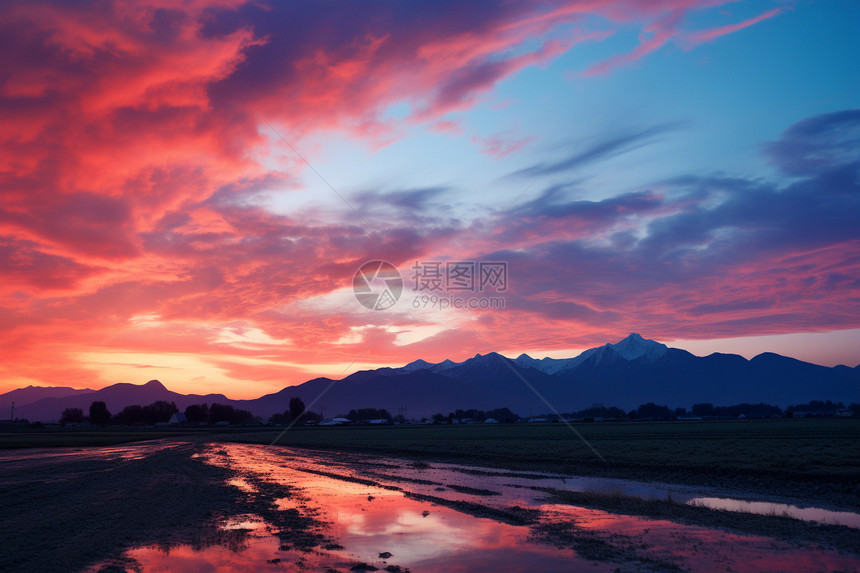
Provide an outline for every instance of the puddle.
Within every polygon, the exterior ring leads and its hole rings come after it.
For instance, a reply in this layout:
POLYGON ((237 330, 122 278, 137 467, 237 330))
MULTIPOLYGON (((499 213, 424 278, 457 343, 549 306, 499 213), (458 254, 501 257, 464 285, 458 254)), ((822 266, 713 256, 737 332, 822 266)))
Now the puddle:
POLYGON ((246 480, 241 478, 234 478, 227 481, 227 484, 237 488, 244 492, 249 493, 253 493, 258 492, 256 488, 246 480))
POLYGON ((251 515, 241 515, 230 518, 226 523, 222 525, 222 529, 228 531, 233 531, 237 530, 246 531, 257 531, 264 530, 266 526, 265 522, 257 516, 251 515))
POLYGON ((854 528, 860 528, 860 514, 849 512, 834 511, 813 507, 801 507, 785 504, 710 497, 696 497, 685 502, 689 505, 700 506, 716 509, 762 515, 788 516, 797 519, 831 525, 841 525, 854 528))
POLYGON ((540 492, 530 491, 533 486, 569 491, 602 493, 612 495, 637 497, 644 500, 656 500, 768 516, 785 516, 800 520, 860 529, 860 513, 835 511, 817 507, 799 507, 795 505, 765 501, 752 501, 707 495, 701 488, 664 484, 652 484, 612 478, 562 476, 557 474, 488 469, 476 473, 475 468, 453 464, 433 464, 427 468, 417 469, 407 462, 402 465, 385 464, 384 470, 373 469, 377 465, 369 456, 352 454, 339 464, 331 464, 344 470, 381 479, 406 479, 410 489, 453 499, 462 498, 463 494, 476 496, 501 495, 513 503, 538 504, 547 496, 540 492), (483 494, 468 490, 484 490, 483 494), (427 484, 416 482, 433 482, 427 484))
POLYGON ((273 501, 278 510, 283 511, 290 509, 297 509, 301 506, 295 499, 291 498, 277 498, 273 501))
MULTIPOLYGON (((263 481, 286 486, 291 496, 271 498, 273 511, 298 514, 313 519, 329 541, 304 550, 285 547, 274 525, 255 515, 237 515, 223 528, 248 532, 240 547, 138 547, 126 553, 146 572, 330 570, 347 572, 359 562, 389 571, 464 571, 487 570, 496 572, 545 571, 622 571, 681 569, 736 572, 856 570, 858 557, 812 546, 798 546, 770 537, 734 534, 721 530, 552 503, 532 486, 608 492, 700 504, 738 511, 770 512, 774 504, 719 506, 736 500, 696 497, 696 491, 613 480, 504 472, 474 475, 474 468, 437 464, 416 469, 408 461, 380 460, 371 456, 316 453, 252 445, 220 445, 211 447, 203 457, 208 463, 230 467, 247 477, 230 480, 231 486, 257 493, 266 491, 263 481), (534 518, 531 522, 499 522, 499 512, 512 512, 513 505, 534 518)), ((808 519, 831 519, 821 513, 809 514, 808 519)))

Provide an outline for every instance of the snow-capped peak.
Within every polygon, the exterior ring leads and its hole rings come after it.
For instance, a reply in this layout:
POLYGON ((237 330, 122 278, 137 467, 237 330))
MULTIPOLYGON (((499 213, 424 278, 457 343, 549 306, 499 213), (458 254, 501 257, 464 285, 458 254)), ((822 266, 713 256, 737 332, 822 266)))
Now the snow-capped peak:
POLYGON ((546 357, 540 359, 536 359, 524 353, 517 357, 514 361, 518 366, 531 368, 550 375, 554 374, 570 367, 575 358, 561 359, 557 359, 546 357))
POLYGON ((627 360, 633 360, 644 356, 649 360, 657 359, 663 356, 669 349, 666 345, 650 340, 645 339, 636 333, 632 333, 628 336, 619 342, 612 345, 613 350, 627 360))
MULTIPOLYGON (((614 344, 607 344, 587 350, 575 357, 564 359, 557 359, 546 357, 539 360, 524 353, 512 361, 518 366, 533 369, 549 375, 553 375, 575 367, 589 359, 593 359, 595 364, 603 361, 612 359, 619 356, 628 361, 644 357, 649 361, 661 358, 669 350, 666 345, 651 340, 645 339, 637 333, 632 333, 622 340, 614 344)), ((448 359, 436 364, 430 363, 421 359, 416 360, 400 368, 401 372, 412 372, 424 369, 437 373, 466 365, 477 366, 499 365, 503 360, 510 360, 494 352, 483 355, 479 353, 465 361, 457 363, 448 359)))

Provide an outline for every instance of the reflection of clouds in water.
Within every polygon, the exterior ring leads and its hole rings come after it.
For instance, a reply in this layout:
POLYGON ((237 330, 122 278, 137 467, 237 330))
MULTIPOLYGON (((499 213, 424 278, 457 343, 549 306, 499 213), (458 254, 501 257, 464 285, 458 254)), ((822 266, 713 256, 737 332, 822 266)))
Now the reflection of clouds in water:
POLYGON ((198 551, 187 545, 173 547, 168 552, 154 546, 130 550, 127 555, 141 564, 147 573, 195 573, 203 571, 218 571, 218 573, 244 573, 248 571, 270 572, 283 571, 283 564, 269 562, 279 556, 279 541, 273 537, 251 538, 242 551, 235 551, 223 546, 211 546, 198 551))
POLYGON ((337 537, 344 545, 372 552, 383 542, 385 549, 399 558, 406 556, 411 560, 430 560, 468 549, 472 551, 492 551, 518 543, 525 543, 526 528, 517 528, 488 520, 479 520, 447 508, 435 507, 399 496, 399 499, 392 498, 372 509, 368 507, 347 516, 348 525, 337 537), (426 517, 422 514, 428 507, 431 511, 426 517), (508 540, 500 545, 497 540, 508 540))
MULTIPOLYGON (((587 564, 571 551, 528 543, 529 528, 512 526, 487 519, 479 519, 448 508, 407 498, 400 492, 372 485, 340 480, 308 472, 323 471, 347 475, 348 465, 325 460, 325 465, 319 463, 326 455, 312 456, 286 449, 231 444, 226 446, 230 457, 209 456, 210 463, 228 464, 240 471, 249 471, 269 480, 294 488, 293 492, 305 500, 309 508, 320 511, 318 517, 327 524, 326 533, 343 545, 350 556, 370 563, 379 561, 378 554, 386 550, 394 555, 388 562, 411 567, 417 562, 426 567, 455 571, 463 567, 483 570, 490 555, 512 552, 520 557, 504 559, 517 570, 529 564, 541 568, 541 563, 551 570, 587 564), (457 563, 447 562, 456 555, 457 563)), ((290 499, 277 500, 278 507, 291 508, 290 499)), ((496 565, 505 571, 505 562, 496 565)), ((408 488, 405 483, 397 483, 398 487, 408 488)))
POLYGON ((691 505, 738 512, 752 513, 762 515, 788 516, 797 519, 835 525, 842 525, 854 528, 860 528, 860 514, 849 512, 834 511, 813 507, 800 508, 792 505, 768 502, 749 501, 743 500, 707 497, 697 497, 686 502, 691 505))
MULTIPOLYGON (((581 489, 586 483, 600 491, 619 487, 620 480, 548 476, 539 479, 517 476, 515 472, 495 472, 502 475, 463 474, 462 467, 438 464, 419 472, 406 461, 380 468, 371 456, 313 453, 251 445, 215 445, 203 456, 209 463, 234 467, 245 479, 233 479, 233 486, 251 485, 255 477, 291 488, 292 497, 274 500, 280 510, 297 510, 321 520, 325 534, 343 547, 306 553, 280 549, 277 538, 271 536, 256 515, 236 515, 226 527, 255 527, 242 551, 232 551, 220 545, 194 550, 187 546, 174 547, 166 553, 158 548, 139 548, 128 552, 146 571, 188 573, 211 569, 227 573, 251 570, 282 571, 285 565, 299 563, 305 569, 347 569, 359 560, 382 568, 394 564, 414 570, 474 571, 615 570, 619 563, 587 561, 571 550, 535 542, 530 527, 507 525, 490 519, 474 517, 446 507, 405 497, 403 492, 369 484, 371 480, 415 493, 428 491, 438 496, 501 509, 513 505, 540 509, 542 524, 575 525, 577 531, 617 547, 637 547, 632 560, 622 559, 621 570, 634 571, 644 557, 700 571, 796 571, 857 568, 857 557, 809 547, 793 547, 788 543, 765 537, 733 534, 724 531, 547 502, 542 493, 527 489, 532 485, 581 489), (484 488, 499 495, 455 492, 448 487, 438 492, 440 484, 484 488), (322 471, 367 483, 358 483, 312 473, 322 471), (402 481, 396 477, 422 478, 433 484, 402 481), (377 555, 389 551, 393 556, 384 562, 377 555), (228 455, 212 453, 223 448, 228 455)), ((654 487, 630 482, 621 489, 627 494, 639 487, 643 497, 651 494, 654 487)))

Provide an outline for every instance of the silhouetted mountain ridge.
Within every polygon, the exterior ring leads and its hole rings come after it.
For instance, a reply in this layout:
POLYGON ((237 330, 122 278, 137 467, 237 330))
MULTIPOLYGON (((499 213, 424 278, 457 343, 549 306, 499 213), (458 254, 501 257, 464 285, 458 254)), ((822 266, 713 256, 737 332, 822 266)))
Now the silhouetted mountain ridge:
POLYGON ((33 420, 56 420, 65 407, 80 407, 86 411, 93 400, 104 400, 114 414, 127 404, 146 404, 158 400, 174 401, 181 410, 188 405, 201 402, 230 404, 266 418, 287 409, 291 396, 300 397, 306 405, 330 417, 359 408, 382 408, 419 417, 461 408, 493 409, 505 406, 522 415, 545 413, 549 410, 536 391, 560 412, 579 410, 597 403, 631 409, 648 401, 675 407, 707 402, 719 405, 766 402, 782 407, 815 399, 860 403, 860 367, 824 367, 766 351, 749 360, 734 354, 715 353, 702 357, 632 334, 616 343, 598 346, 569 359, 534 359, 524 353, 513 360, 497 353, 478 354, 460 363, 447 360, 435 364, 419 359, 399 368, 387 367, 356 372, 339 381, 319 378, 251 400, 230 400, 221 394, 185 395, 172 392, 155 380, 143 385, 117 384, 95 391, 65 396, 49 396, 17 408, 16 415, 33 420))
POLYGON ((6 393, 0 394, 0 404, 15 402, 18 408, 45 398, 61 398, 74 395, 90 393, 95 392, 90 389, 76 389, 69 387, 43 387, 30 385, 24 388, 16 389, 6 393))

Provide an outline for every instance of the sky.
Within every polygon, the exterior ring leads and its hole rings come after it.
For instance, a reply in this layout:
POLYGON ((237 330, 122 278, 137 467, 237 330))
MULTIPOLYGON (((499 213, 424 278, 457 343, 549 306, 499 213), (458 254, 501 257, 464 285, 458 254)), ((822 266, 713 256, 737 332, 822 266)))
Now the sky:
POLYGON ((564 357, 633 333, 702 355, 717 351, 747 356, 773 351, 824 365, 860 364, 860 4, 846 1, 596 0, 573 2, 282 2, 227 0, 149 1, 10 1, 0 9, 0 392, 32 384, 93 388, 158 378, 172 390, 252 398, 320 376, 338 378, 357 370, 413 361, 463 360, 478 353, 564 357))

